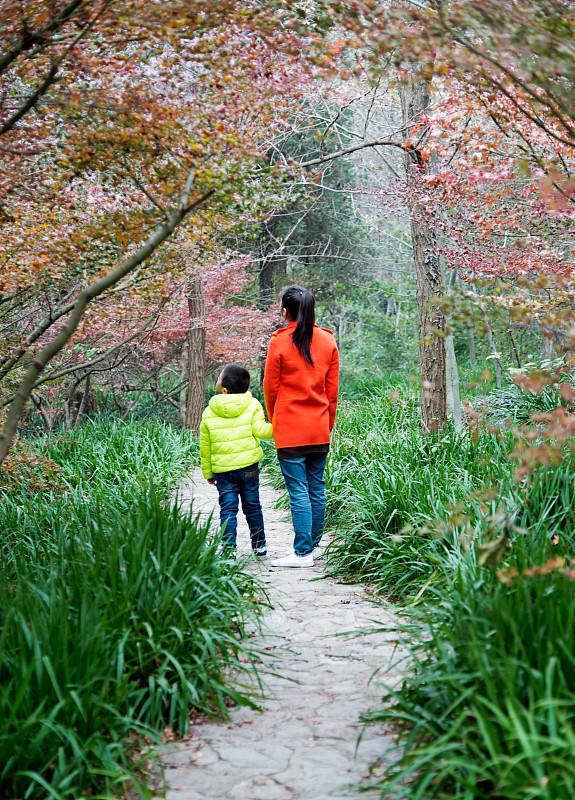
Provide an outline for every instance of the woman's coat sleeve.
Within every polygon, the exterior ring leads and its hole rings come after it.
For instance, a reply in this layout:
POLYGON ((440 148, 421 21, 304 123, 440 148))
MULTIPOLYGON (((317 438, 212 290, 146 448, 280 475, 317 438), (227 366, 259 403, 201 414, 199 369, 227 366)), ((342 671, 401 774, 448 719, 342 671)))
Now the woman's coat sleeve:
POLYGON ((325 380, 325 389, 329 404, 329 427, 330 431, 334 428, 338 397, 339 377, 339 355, 337 347, 334 345, 331 361, 325 380))
POLYGON ((281 369, 281 359, 276 335, 272 337, 268 347, 263 384, 264 396, 268 418, 273 425, 274 414, 275 406, 280 385, 281 369))

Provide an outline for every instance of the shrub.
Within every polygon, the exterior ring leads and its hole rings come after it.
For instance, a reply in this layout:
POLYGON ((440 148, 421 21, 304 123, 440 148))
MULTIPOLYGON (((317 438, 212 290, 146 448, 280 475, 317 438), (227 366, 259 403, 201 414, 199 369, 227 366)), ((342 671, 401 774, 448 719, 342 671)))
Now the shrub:
POLYGON ((445 580, 443 566, 446 560, 457 567, 460 547, 456 525, 452 536, 440 533, 430 524, 436 520, 447 521, 454 516, 458 505, 465 502, 471 525, 480 527, 485 516, 481 500, 469 502, 470 494, 497 484, 504 499, 515 491, 506 455, 509 445, 484 432, 476 438, 449 428, 440 439, 422 436, 417 404, 411 395, 393 400, 388 394, 378 393, 358 403, 345 403, 339 415, 326 477, 328 497, 328 523, 337 530, 330 549, 334 574, 357 575, 399 598, 420 593, 423 582, 430 580, 445 580))
POLYGON ((523 490, 524 502, 520 517, 520 523, 524 528, 531 529, 545 527, 550 538, 554 535, 571 538, 575 530, 575 466, 572 455, 566 455, 559 465, 541 466, 530 475, 523 490))
POLYGON ((531 422, 533 414, 550 412, 559 407, 571 405, 564 398, 561 392, 562 384, 568 384, 571 389, 575 388, 575 372, 565 372, 556 377, 555 381, 536 389, 527 388, 531 377, 534 386, 538 386, 541 377, 548 376, 565 366, 562 358, 554 362, 543 362, 539 364, 528 364, 524 368, 510 370, 512 376, 516 376, 525 383, 525 387, 517 383, 509 383, 501 389, 494 389, 482 400, 487 419, 491 424, 500 425, 511 423, 517 425, 526 425, 531 422))
POLYGON ((217 542, 208 538, 208 524, 200 524, 195 516, 164 506, 153 491, 133 500, 129 511, 127 497, 120 511, 95 509, 84 527, 65 524, 54 530, 50 541, 36 543, 34 548, 15 542, 3 551, 3 584, 0 594, 0 797, 46 797, 47 786, 52 797, 77 798, 84 786, 113 788, 114 782, 131 772, 124 739, 133 729, 156 736, 166 725, 186 734, 190 707, 226 714, 226 702, 253 704, 250 694, 230 687, 223 676, 226 668, 243 666, 237 658, 246 656, 248 669, 253 655, 241 642, 247 621, 261 605, 253 579, 236 565, 223 565, 216 555, 217 542))
POLYGON ((29 498, 25 485, 2 494, 0 546, 0 797, 73 799, 83 796, 117 797, 130 777, 144 796, 148 796, 137 755, 137 737, 144 735, 156 741, 167 726, 185 735, 191 707, 225 716, 229 703, 255 704, 254 690, 226 680, 230 669, 252 671, 255 654, 243 641, 265 602, 265 594, 240 564, 223 562, 216 555, 218 539, 209 535, 209 524, 166 503, 169 485, 188 463, 196 447, 189 438, 158 424, 146 428, 109 422, 44 441, 42 449, 58 467, 65 491, 40 492, 29 498), (153 477, 159 482, 159 489, 142 488, 153 477))
POLYGON ((422 437, 416 399, 403 390, 403 396, 379 390, 371 396, 342 403, 327 472, 329 522, 337 530, 329 550, 332 573, 371 581, 372 588, 408 602, 400 632, 407 652, 407 676, 399 688, 390 688, 382 709, 365 720, 392 727, 398 735, 396 762, 374 785, 387 797, 427 800, 433 798, 567 800, 575 791, 575 769, 571 755, 575 740, 575 567, 568 564, 575 552, 574 529, 575 468, 569 456, 561 464, 538 468, 523 485, 516 483, 508 456, 514 442, 510 435, 495 436, 487 432, 457 433, 449 427, 440 438, 422 437), (507 535, 513 544, 500 580, 493 570, 478 565, 473 544, 480 546, 482 554, 504 550, 507 535), (564 568, 558 555, 568 557, 564 568), (493 541, 481 541, 487 532, 493 541))
POLYGON ((537 468, 522 485, 515 482, 508 456, 514 440, 508 435, 496 437, 486 432, 458 434, 449 428, 440 439, 421 436, 416 404, 408 397, 392 399, 378 394, 342 408, 328 471, 330 520, 336 529, 330 564, 336 574, 370 580, 375 588, 407 602, 399 635, 406 650, 406 677, 400 687, 389 688, 381 710, 368 716, 365 721, 389 726, 397 733, 397 760, 375 784, 384 797, 428 800, 432 798, 566 800, 574 795, 575 775, 572 752, 575 741, 575 561, 574 517, 575 467, 568 455, 561 464, 537 468), (500 574, 477 564, 475 542, 483 556, 498 551, 508 559, 500 574), (513 547, 504 551, 508 535, 513 547), (481 541, 488 532, 493 541, 481 541))
POLYGON ((570 800, 575 788, 575 767, 572 757, 575 735, 575 579, 556 570, 521 573, 526 560, 519 543, 514 560, 520 574, 510 585, 499 580, 493 572, 470 565, 462 566, 454 588, 448 596, 438 594, 409 627, 409 638, 405 643, 410 655, 410 673, 399 690, 390 690, 393 705, 370 716, 369 720, 395 726, 400 731, 398 762, 379 783, 386 797, 477 799, 499 797, 508 800, 570 800))

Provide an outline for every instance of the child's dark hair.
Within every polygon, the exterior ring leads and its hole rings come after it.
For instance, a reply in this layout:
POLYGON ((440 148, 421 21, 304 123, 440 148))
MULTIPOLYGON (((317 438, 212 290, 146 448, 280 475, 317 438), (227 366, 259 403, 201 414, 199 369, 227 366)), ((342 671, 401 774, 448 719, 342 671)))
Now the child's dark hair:
POLYGON ((286 309, 292 318, 297 324, 292 336, 292 343, 307 362, 314 366, 310 348, 315 320, 315 298, 306 288, 295 285, 283 289, 281 295, 281 307, 286 309))
POLYGON ((241 366, 233 363, 225 365, 222 372, 221 383, 222 387, 226 388, 230 394, 242 394, 248 391, 250 383, 250 374, 248 370, 241 366))

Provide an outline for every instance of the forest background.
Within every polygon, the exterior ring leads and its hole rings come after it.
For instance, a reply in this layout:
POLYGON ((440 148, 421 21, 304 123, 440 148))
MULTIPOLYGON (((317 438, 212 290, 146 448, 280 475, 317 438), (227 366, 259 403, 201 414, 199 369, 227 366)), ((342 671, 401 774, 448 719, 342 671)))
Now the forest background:
MULTIPOLYGON (((411 796, 571 797, 575 778, 568 754, 573 735, 573 518, 573 302, 575 109, 573 4, 564 0, 381 2, 151 2, 3 0, 0 9, 2 98, 0 112, 0 274, 3 537, 2 615, 3 725, 0 746, 6 749, 0 796, 77 796, 78 786, 110 792, 129 779, 145 792, 145 768, 134 759, 142 735, 188 730, 190 706, 225 712, 226 698, 247 703, 225 684, 220 653, 237 654, 249 602, 232 611, 239 595, 258 596, 247 575, 211 572, 216 553, 200 525, 191 544, 172 536, 184 524, 161 503, 173 479, 193 459, 195 430, 218 368, 228 360, 250 365, 256 394, 267 340, 278 320, 277 300, 281 286, 299 282, 315 291, 319 322, 333 329, 341 351, 344 400, 329 472, 330 500, 346 530, 333 544, 333 570, 374 582, 378 592, 415 604, 421 639, 413 648, 414 669, 390 715, 408 742, 395 772, 381 776, 385 792, 410 778, 411 796), (158 599, 141 600, 156 563, 171 564, 176 547, 196 547, 221 599, 221 610, 205 595, 157 631, 158 599), (173 632, 205 630, 221 637, 186 655, 173 632), (70 631, 80 627, 101 655, 72 660, 70 631), (113 617, 106 598, 122 585, 124 616, 113 617), (96 593, 99 622, 87 617, 86 592, 96 593), (100 561, 112 544, 117 557, 104 577, 100 561), (448 599, 434 614, 432 596, 448 587, 448 599), (111 672, 92 676, 90 665, 106 662, 111 672), (137 541, 136 554, 126 567, 126 543, 137 541), (469 653, 470 630, 476 638, 476 661, 469 653), (97 684, 101 703, 87 703, 97 684), (451 757, 437 757, 447 741, 451 757)), ((170 578, 181 588, 195 582, 185 571, 170 578)), ((161 608, 172 609, 173 598, 164 582, 161 608)))

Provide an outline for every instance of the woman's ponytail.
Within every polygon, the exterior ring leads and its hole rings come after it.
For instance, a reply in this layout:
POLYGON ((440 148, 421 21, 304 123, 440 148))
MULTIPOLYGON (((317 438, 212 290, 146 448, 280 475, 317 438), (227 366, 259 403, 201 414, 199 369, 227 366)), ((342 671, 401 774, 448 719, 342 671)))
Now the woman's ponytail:
POLYGON ((311 353, 311 343, 315 321, 315 300, 313 295, 305 288, 298 286, 290 286, 283 290, 281 296, 281 306, 287 310, 292 320, 296 321, 296 327, 292 336, 292 343, 303 357, 310 365, 314 365, 311 353))

